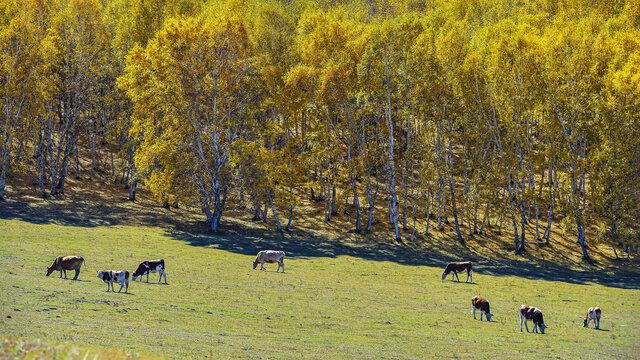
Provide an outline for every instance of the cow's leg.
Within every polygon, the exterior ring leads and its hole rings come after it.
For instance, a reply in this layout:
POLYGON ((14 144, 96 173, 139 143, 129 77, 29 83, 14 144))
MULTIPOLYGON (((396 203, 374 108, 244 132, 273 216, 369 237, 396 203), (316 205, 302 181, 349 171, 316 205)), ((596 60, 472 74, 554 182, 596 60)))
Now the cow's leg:
POLYGON ((457 273, 457 271, 455 272, 454 273, 457 281, 460 282, 459 277, 457 273))
POLYGON ((472 311, 474 319, 476 319, 476 308, 473 304, 472 306, 472 311))
POLYGON ((589 316, 587 316, 586 323, 586 327, 588 328, 590 323, 590 319, 591 320, 589 316))
POLYGON ((595 325, 597 330, 599 330, 600 324, 599 326, 600 320, 599 318, 596 318, 596 322, 595 325))
POLYGON ((159 278, 158 283, 160 283, 162 278, 162 270, 158 271, 159 273, 159 278))
POLYGON ((80 271, 79 269, 75 269, 75 275, 73 280, 77 280, 77 279, 79 275, 80 271))
POLYGON ((529 331, 528 326, 528 322, 525 318, 524 324, 527 331, 528 333, 529 331))
POLYGON ((125 293, 128 293, 128 289, 129 281, 128 279, 125 279, 126 283, 125 293))
POLYGON ((147 275, 147 283, 149 283, 149 275, 150 271, 148 271, 146 275, 147 275))
POLYGON ((121 282, 121 286, 118 292, 120 293, 125 284, 125 282, 123 279, 121 282))
POLYGON ((264 263, 265 262, 261 262, 261 266, 260 270, 266 270, 263 265, 264 263))
POLYGON ((163 268, 162 273, 164 277, 164 283, 167 284, 166 272, 163 268))
POLYGON ((286 272, 285 271, 285 266, 283 261, 282 263, 282 273, 286 272))
POLYGON ((482 322, 483 317, 483 313, 485 312, 481 311, 480 310, 481 320, 482 322))
POLYGON ((520 316, 520 321, 521 329, 520 329, 522 333, 523 318, 522 313, 520 316))

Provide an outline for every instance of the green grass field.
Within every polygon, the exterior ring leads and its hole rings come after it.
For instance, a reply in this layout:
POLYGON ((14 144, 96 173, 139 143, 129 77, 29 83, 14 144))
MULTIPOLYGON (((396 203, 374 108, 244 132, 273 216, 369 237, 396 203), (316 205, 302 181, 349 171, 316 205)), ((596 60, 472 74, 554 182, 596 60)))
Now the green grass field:
POLYGON ((610 277, 584 278, 580 275, 566 281, 553 281, 552 276, 531 276, 501 275, 499 270, 483 270, 483 262, 476 262, 473 285, 440 280, 441 267, 417 265, 385 260, 383 251, 377 261, 369 252, 364 257, 335 255, 302 256, 287 250, 286 274, 275 273, 276 265, 268 265, 268 272, 251 269, 254 250, 261 248, 260 238, 185 234, 151 226, 83 226, 0 218, 0 334, 19 338, 78 344, 129 353, 172 358, 414 358, 514 358, 531 355, 535 358, 640 358, 640 291, 637 283, 607 282, 610 277), (95 277, 98 269, 126 269, 133 271, 141 260, 159 257, 166 260, 169 285, 157 285, 157 276, 151 275, 151 284, 131 282, 128 293, 106 293, 106 285, 95 277), (79 254, 87 259, 78 281, 59 279, 57 273, 45 278, 45 269, 57 254, 79 254), (536 306, 543 310, 548 329, 545 335, 519 332, 518 309, 521 303, 536 306), (475 294, 490 299, 494 318, 492 322, 473 321, 469 300, 475 294), (596 305, 604 309, 600 331, 582 328, 582 317, 587 308, 596 305))

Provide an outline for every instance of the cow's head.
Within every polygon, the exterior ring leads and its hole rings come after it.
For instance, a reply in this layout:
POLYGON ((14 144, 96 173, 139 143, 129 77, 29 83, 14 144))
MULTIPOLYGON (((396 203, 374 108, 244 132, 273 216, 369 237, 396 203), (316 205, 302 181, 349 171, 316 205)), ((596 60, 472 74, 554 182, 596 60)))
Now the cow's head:
POLYGON ((487 321, 491 321, 492 315, 494 314, 488 313, 486 313, 487 321))
POLYGON ((97 277, 102 279, 104 274, 104 271, 101 271, 101 270, 97 272, 97 277))
POLYGON ((547 326, 543 323, 542 325, 541 323, 539 327, 541 332, 543 335, 545 332, 545 330, 547 326))
POLYGON ((442 278, 440 279, 444 280, 448 274, 445 272, 442 273, 442 278))
POLYGON ((53 272, 54 271, 53 267, 47 267, 47 269, 46 276, 50 276, 53 272))
POLYGON ((136 278, 139 276, 133 275, 132 278, 133 281, 136 281, 136 278))
POLYGON ((256 269, 258 263, 259 262, 255 261, 253 263, 253 269, 256 269))
POLYGON ((588 314, 583 321, 583 325, 584 327, 588 327, 587 322, 588 318, 588 314))

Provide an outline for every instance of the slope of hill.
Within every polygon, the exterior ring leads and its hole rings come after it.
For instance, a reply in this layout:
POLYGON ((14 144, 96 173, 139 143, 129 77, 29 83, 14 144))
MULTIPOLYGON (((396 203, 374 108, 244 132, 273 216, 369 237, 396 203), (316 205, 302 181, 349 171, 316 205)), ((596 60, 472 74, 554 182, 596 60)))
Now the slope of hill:
POLYGON ((523 256, 514 256, 507 236, 474 236, 461 246, 449 230, 398 243, 389 239, 393 232, 380 223, 370 235, 344 232, 345 219, 337 216, 332 223, 317 226, 319 221, 299 221, 292 232, 281 233, 274 231, 271 223, 252 222, 246 214, 226 218, 219 234, 213 235, 193 209, 164 209, 153 201, 143 189, 135 203, 129 202, 121 185, 100 184, 101 191, 77 184, 63 197, 45 200, 28 196, 26 187, 12 189, 18 196, 0 203, 0 287, 2 294, 0 327, 3 334, 83 344, 128 352, 172 357, 279 358, 357 357, 362 358, 420 358, 428 356, 521 357, 534 348, 544 350, 544 356, 569 357, 591 354, 595 358, 632 358, 640 352, 635 341, 640 330, 636 315, 640 280, 634 263, 612 261, 607 249, 591 248, 597 260, 591 265, 578 259, 575 243, 557 234, 550 247, 533 245, 523 256), (134 269, 141 260, 162 257, 166 260, 170 286, 131 283, 129 295, 106 293, 104 284, 94 277, 97 269, 134 269), (45 278, 45 267, 60 254, 80 254, 88 260, 78 281, 59 280, 55 274, 45 278), (550 328, 544 337, 519 332, 517 310, 521 303, 540 307, 550 328), (250 264, 258 249, 279 248, 286 251, 287 274, 252 271, 250 264), (443 265, 449 260, 467 259, 475 262, 474 284, 460 284, 439 280, 443 265), (478 294, 491 300, 494 323, 474 322, 470 314, 470 298, 478 294), (601 331, 583 328, 580 321, 587 307, 596 305, 604 309, 601 331))

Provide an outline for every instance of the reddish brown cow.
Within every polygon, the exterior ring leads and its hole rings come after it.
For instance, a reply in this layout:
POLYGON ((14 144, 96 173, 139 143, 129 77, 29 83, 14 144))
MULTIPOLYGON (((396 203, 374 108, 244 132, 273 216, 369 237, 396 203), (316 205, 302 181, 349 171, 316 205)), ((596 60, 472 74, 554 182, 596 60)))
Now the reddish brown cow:
POLYGON ((528 333, 529 332, 528 328, 527 321, 532 321, 534 325, 533 331, 537 333, 537 329, 539 326, 541 334, 544 334, 546 327, 544 323, 543 316, 541 310, 535 307, 527 306, 522 304, 520 310, 520 314, 521 332, 522 330, 522 324, 524 323, 528 333))
POLYGON ((50 276, 53 271, 60 271, 60 278, 62 278, 62 274, 64 271, 65 280, 67 277, 66 270, 75 270, 75 276, 72 280, 77 280, 82 264, 86 261, 80 256, 67 256, 63 257, 61 256, 56 258, 51 266, 47 267, 47 271, 46 276, 50 276))
POLYGON ((452 282, 455 277, 458 281, 460 281, 457 274, 458 272, 467 271, 467 278, 465 282, 468 282, 470 279, 473 283, 472 276, 472 262, 449 262, 442 274, 442 280, 444 280, 446 276, 450 273, 452 273, 452 282))
POLYGON ((598 307, 590 307, 588 310, 584 319, 584 327, 588 327, 591 320, 594 320, 594 323, 595 329, 599 329, 600 320, 601 316, 601 309, 598 307))
POLYGON ((490 305, 488 301, 484 298, 478 296, 474 296, 472 299, 472 310, 474 318, 475 320, 476 318, 476 309, 480 310, 481 320, 482 321, 483 312, 486 315, 487 321, 491 321, 491 318, 493 314, 490 313, 490 305))

